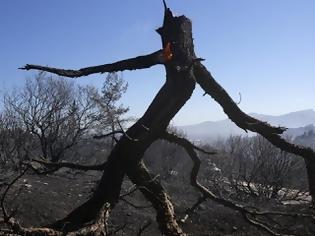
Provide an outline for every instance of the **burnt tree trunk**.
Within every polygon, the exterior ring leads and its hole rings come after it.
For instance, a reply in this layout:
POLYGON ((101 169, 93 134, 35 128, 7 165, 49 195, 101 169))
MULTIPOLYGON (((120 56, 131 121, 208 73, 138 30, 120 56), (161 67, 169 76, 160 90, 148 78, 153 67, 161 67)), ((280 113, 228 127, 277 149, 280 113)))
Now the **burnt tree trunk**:
MULTIPOLYGON (((159 64, 164 64, 166 71, 166 81, 143 116, 123 135, 112 151, 107 162, 103 165, 104 173, 96 190, 90 199, 63 219, 54 223, 49 227, 66 232, 75 231, 96 219, 101 209, 109 203, 112 209, 118 200, 123 179, 126 175, 137 185, 147 199, 151 202, 157 213, 157 221, 162 234, 171 236, 178 235, 185 235, 177 223, 172 203, 162 186, 151 177, 142 161, 143 154, 154 141, 163 137, 169 123, 190 97, 197 82, 205 92, 217 101, 231 120, 245 131, 249 130, 260 134, 276 146, 285 151, 300 155, 305 159, 308 175, 311 195, 315 200, 315 153, 312 149, 299 146, 289 143, 280 136, 286 128, 278 127, 273 127, 244 113, 230 97, 226 91, 218 84, 196 56, 194 52, 191 23, 189 19, 184 16, 174 17, 165 4, 165 12, 163 26, 157 30, 161 37, 163 49, 150 54, 129 59, 109 64, 84 68, 77 70, 67 70, 36 65, 27 65, 21 69, 35 69, 54 73, 62 76, 73 77, 85 76, 90 74, 147 68, 159 64)), ((222 202, 219 198, 217 202, 222 202)))
POLYGON ((176 222, 172 205, 169 197, 165 192, 162 186, 156 181, 150 181, 150 177, 141 161, 144 153, 149 146, 163 135, 171 120, 191 96, 196 84, 192 71, 192 66, 195 59, 195 54, 193 50, 193 43, 190 20, 184 16, 174 17, 168 9, 165 13, 164 24, 158 31, 162 38, 163 48, 171 46, 172 55, 163 55, 173 57, 165 64, 166 72, 166 81, 143 116, 133 125, 119 141, 112 151, 105 166, 104 173, 97 189, 91 199, 70 214, 64 219, 55 223, 52 227, 69 231, 74 231, 81 227, 85 223, 93 220, 98 213, 99 209, 107 202, 113 207, 118 199, 123 178, 125 174, 136 184, 141 186, 144 185, 149 190, 143 190, 144 195, 150 201, 157 211, 157 220, 162 233, 166 235, 185 235, 176 222))

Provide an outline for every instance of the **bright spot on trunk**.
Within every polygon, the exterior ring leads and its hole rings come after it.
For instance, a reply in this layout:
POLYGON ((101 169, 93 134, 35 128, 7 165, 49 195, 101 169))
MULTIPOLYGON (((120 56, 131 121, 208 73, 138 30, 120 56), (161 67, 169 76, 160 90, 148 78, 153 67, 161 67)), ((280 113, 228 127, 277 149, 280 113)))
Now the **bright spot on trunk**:
POLYGON ((168 42, 163 50, 163 56, 166 62, 167 61, 168 61, 172 59, 173 55, 171 51, 171 44, 172 43, 168 42))

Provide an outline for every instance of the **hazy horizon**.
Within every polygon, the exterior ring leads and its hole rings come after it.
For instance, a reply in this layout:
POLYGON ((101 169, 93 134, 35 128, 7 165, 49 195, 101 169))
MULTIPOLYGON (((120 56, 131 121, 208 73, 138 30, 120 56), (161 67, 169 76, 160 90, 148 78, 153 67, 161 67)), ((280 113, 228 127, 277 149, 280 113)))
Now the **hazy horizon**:
MULTIPOLYGON (((315 112, 315 109, 313 108, 308 108, 310 109, 305 109, 293 111, 285 113, 273 114, 264 114, 256 112, 250 112, 246 114, 253 115, 251 114, 259 115, 263 115, 276 117, 290 114, 291 113, 295 113, 299 112, 310 111, 315 112)), ((193 125, 200 124, 208 122, 215 122, 222 121, 226 119, 230 119, 225 115, 225 118, 220 119, 216 120, 207 120, 196 123, 180 125, 174 124, 177 126, 188 126, 193 125)))

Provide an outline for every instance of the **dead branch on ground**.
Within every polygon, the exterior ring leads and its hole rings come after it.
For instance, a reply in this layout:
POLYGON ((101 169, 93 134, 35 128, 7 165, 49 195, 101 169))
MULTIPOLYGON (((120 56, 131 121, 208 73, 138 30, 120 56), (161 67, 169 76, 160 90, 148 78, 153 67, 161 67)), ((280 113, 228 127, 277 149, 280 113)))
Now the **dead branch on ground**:
MULTIPOLYGON (((258 218, 259 216, 263 216, 267 218, 271 216, 282 216, 298 218, 308 218, 315 221, 315 216, 313 215, 301 213, 291 213, 275 211, 261 211, 256 208, 252 207, 245 206, 217 196, 213 193, 207 188, 199 183, 197 179, 200 167, 201 161, 194 149, 196 148, 186 139, 172 134, 166 133, 164 137, 170 142, 174 143, 183 147, 186 151, 190 157, 193 162, 193 165, 190 176, 191 184, 194 187, 201 193, 203 197, 199 198, 189 212, 190 213, 195 210, 197 206, 204 202, 208 198, 224 206, 237 211, 241 213, 244 218, 251 224, 262 230, 276 236, 285 235, 291 235, 284 233, 285 229, 280 229, 276 228, 272 225, 258 218)), ((188 214, 181 220, 184 222, 187 220, 188 214)))

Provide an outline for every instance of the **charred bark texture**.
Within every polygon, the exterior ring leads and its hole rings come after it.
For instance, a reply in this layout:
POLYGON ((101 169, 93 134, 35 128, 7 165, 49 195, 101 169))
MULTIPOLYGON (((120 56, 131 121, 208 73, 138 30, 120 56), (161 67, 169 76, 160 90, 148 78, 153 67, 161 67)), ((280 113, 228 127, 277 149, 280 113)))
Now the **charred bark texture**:
MULTIPOLYGON (((315 193, 315 155, 313 150, 291 144, 282 139, 280 135, 286 129, 282 127, 273 127, 266 123, 249 116, 242 111, 230 97, 226 91, 217 83, 195 55, 193 43, 191 23, 189 19, 184 16, 174 17, 164 2, 165 12, 163 26, 157 30, 161 37, 163 49, 148 55, 129 59, 110 64, 84 68, 77 70, 66 70, 36 65, 27 65, 21 69, 29 70, 34 69, 41 70, 69 77, 76 77, 85 76, 90 74, 147 68, 157 64, 164 64, 166 71, 166 81, 142 117, 130 128, 123 135, 112 151, 106 163, 102 166, 104 173, 96 190, 91 198, 64 218, 48 227, 65 232, 74 232, 98 218, 99 213, 103 206, 109 204, 112 209, 118 200, 123 179, 126 175, 137 185, 147 199, 151 202, 157 213, 157 221, 162 234, 170 236, 185 235, 178 224, 170 198, 160 184, 152 178, 143 163, 142 158, 145 151, 156 139, 165 138, 172 141, 174 137, 170 136, 166 137, 165 132, 169 123, 190 97, 198 81, 203 89, 221 105, 224 111, 234 123, 246 131, 250 130, 262 135, 275 145, 283 150, 302 156, 306 162, 310 184, 310 190, 314 199, 315 193)), ((193 146, 187 149, 195 164, 191 174, 191 183, 207 196, 222 204, 222 201, 202 187, 196 180, 200 163, 193 146)), ((225 202, 223 202, 227 206, 240 211, 243 209, 225 202)), ((185 141, 180 139, 183 145, 185 145, 185 141)))
POLYGON ((141 191, 148 201, 150 201, 157 212, 156 220, 159 225, 160 231, 164 233, 164 235, 185 235, 177 223, 172 202, 170 197, 165 190, 157 180, 152 177, 142 161, 136 168, 132 168, 128 173, 129 178, 138 186, 140 191, 141 191))
POLYGON ((63 69, 43 66, 38 65, 28 64, 23 67, 18 68, 24 70, 31 70, 33 69, 53 73, 58 75, 67 77, 74 78, 90 75, 90 74, 110 72, 114 72, 126 70, 131 70, 148 68, 157 64, 163 64, 163 59, 161 56, 162 51, 160 50, 150 54, 120 61, 108 64, 106 64, 90 67, 82 68, 78 70, 63 69))
POLYGON ((157 220, 162 233, 166 235, 185 235, 177 224, 173 208, 170 199, 158 182, 152 181, 141 160, 146 149, 155 141, 163 135, 170 121, 182 107, 190 97, 195 87, 195 80, 193 75, 192 66, 195 58, 195 54, 193 50, 193 43, 190 20, 184 16, 174 17, 168 8, 165 13, 164 24, 158 31, 162 39, 163 47, 171 47, 172 58, 165 63, 166 73, 166 82, 158 93, 145 113, 123 136, 116 145, 109 157, 100 183, 92 198, 71 213, 64 219, 55 223, 51 227, 68 231, 75 231, 83 225, 95 218, 101 206, 107 202, 113 207, 118 199, 123 178, 125 174, 136 184, 143 186, 142 191, 155 208, 157 212, 157 220))

